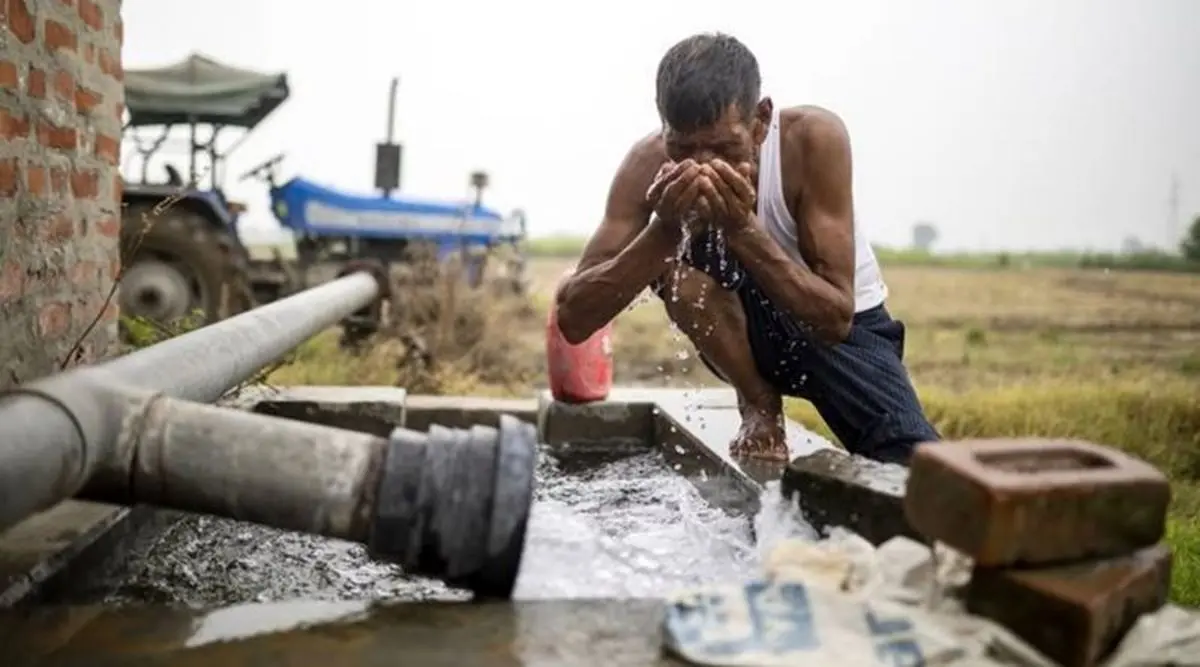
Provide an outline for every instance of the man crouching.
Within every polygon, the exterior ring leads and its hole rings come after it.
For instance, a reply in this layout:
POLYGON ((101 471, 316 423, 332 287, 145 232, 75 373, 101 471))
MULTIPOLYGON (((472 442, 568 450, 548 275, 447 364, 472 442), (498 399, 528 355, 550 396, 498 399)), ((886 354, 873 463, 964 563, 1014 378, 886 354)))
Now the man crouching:
POLYGON ((872 248, 855 225, 850 144, 845 127, 835 114, 812 105, 780 109, 760 93, 761 80, 756 57, 738 40, 722 34, 700 34, 684 40, 667 51, 658 68, 656 98, 663 129, 635 143, 618 169, 611 185, 603 221, 586 246, 575 273, 558 291, 558 324, 568 342, 579 343, 617 315, 648 285, 662 298, 670 318, 688 336, 709 368, 736 389, 743 423, 731 447, 732 455, 781 460, 788 459, 781 395, 809 399, 848 450, 882 461, 907 463, 915 444, 939 438, 925 416, 903 363, 904 325, 890 316, 885 305, 888 291, 872 248))

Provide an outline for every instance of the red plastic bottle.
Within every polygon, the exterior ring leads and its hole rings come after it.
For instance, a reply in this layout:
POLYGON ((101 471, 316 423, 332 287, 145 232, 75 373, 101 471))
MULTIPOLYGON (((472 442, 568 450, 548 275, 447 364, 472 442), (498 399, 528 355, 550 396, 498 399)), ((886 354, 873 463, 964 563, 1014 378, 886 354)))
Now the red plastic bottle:
MULTIPOLYGON (((578 345, 572 345, 564 337, 559 327, 555 299, 551 304, 547 325, 546 336, 547 367, 551 393, 555 400, 570 403, 587 403, 606 399, 612 388, 613 376, 611 323, 607 323, 590 337, 578 345)), ((559 287, 573 272, 573 268, 566 272, 560 280, 559 287)))

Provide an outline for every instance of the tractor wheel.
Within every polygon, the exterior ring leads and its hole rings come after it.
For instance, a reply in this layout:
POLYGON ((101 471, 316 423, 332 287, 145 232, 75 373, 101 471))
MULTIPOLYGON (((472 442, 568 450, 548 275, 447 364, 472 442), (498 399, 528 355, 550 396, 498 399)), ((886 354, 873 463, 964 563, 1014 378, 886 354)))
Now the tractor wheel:
POLYGON ((123 314, 144 318, 166 326, 178 322, 183 318, 197 316, 203 324, 211 323, 250 309, 255 305, 249 284, 247 255, 230 232, 216 226, 198 213, 180 208, 169 208, 158 215, 152 212, 152 207, 133 205, 127 209, 122 225, 121 244, 122 273, 119 302, 123 314))

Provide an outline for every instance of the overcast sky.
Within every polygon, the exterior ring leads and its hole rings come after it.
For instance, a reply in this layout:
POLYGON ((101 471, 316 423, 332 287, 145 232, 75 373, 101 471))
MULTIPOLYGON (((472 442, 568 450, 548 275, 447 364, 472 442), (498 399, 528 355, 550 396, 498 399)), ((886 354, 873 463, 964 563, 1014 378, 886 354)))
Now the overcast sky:
MULTIPOLYGON (((581 3, 540 0, 341 0, 333 5, 280 0, 124 0, 126 68, 164 65, 196 51, 241 67, 289 72, 292 99, 256 131, 232 161, 230 176, 279 151, 287 152, 286 171, 354 192, 371 190, 373 146, 384 134, 388 80, 401 76, 398 133, 406 148, 403 190, 413 195, 460 199, 472 169, 489 170, 493 184, 486 201, 503 210, 525 208, 534 234, 590 233, 598 223, 612 172, 633 140, 657 127, 652 84, 658 59, 672 43, 694 32, 716 29, 736 35, 757 52, 767 93, 782 105, 817 103, 840 113, 850 129, 855 155, 858 217, 876 243, 906 244, 915 220, 933 221, 946 248, 1118 248, 1126 235, 1174 245, 1189 215, 1200 211, 1200 0, 877 0, 813 1, 615 0, 581 3), (1171 218, 1169 200, 1173 172, 1181 182, 1177 220, 1171 218)), ((273 228, 263 186, 229 181, 230 193, 252 205, 247 234, 258 239, 273 228)))

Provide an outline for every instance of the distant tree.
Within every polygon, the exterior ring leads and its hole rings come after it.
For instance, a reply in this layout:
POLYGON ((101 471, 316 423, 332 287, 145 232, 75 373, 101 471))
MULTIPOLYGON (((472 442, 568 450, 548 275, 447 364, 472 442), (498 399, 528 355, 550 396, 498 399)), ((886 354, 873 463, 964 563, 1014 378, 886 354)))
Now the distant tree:
POLYGON ((1184 239, 1181 244, 1181 251, 1184 257, 1191 260, 1200 262, 1200 215, 1197 215, 1193 220, 1184 239))
POLYGON ((1137 236, 1130 236, 1125 238, 1122 244, 1122 254, 1133 255, 1142 253, 1146 251, 1146 246, 1137 236))
POLYGON ((919 222, 912 227, 912 245, 914 249, 924 252, 929 252, 939 236, 937 229, 933 224, 925 222, 919 222))

